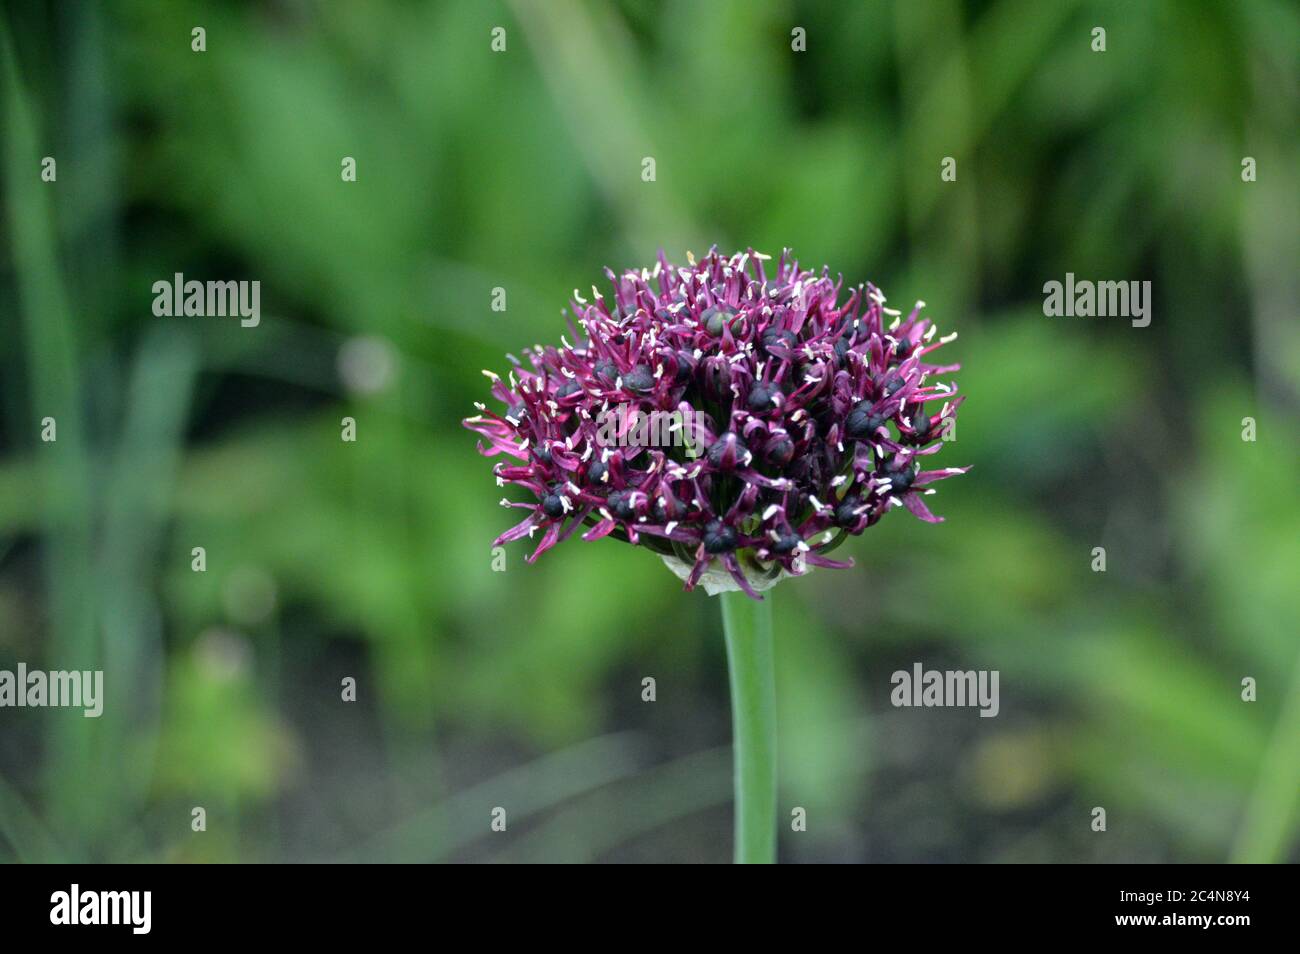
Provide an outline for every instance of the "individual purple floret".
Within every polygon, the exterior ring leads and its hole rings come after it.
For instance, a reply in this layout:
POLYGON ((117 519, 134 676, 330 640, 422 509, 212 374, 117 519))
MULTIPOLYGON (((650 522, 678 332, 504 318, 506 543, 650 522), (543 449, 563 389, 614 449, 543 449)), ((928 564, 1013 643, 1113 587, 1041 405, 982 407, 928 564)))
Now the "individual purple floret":
POLYGON ((962 402, 953 384, 938 380, 960 366, 927 363, 926 357, 957 334, 937 338, 934 324, 919 315, 922 301, 904 318, 871 283, 853 288, 840 304, 842 279, 801 269, 785 252, 770 272, 770 257, 750 250, 726 258, 714 248, 700 262, 672 266, 662 252, 653 268, 606 274, 612 285, 612 299, 593 289, 594 301, 573 296, 572 344, 526 350, 505 380, 487 371, 502 414, 484 408, 463 423, 486 438, 482 454, 514 458, 493 467, 499 483, 524 487, 530 500, 502 504, 527 510, 527 518, 497 538, 496 545, 542 532, 530 560, 580 529, 586 541, 609 536, 649 548, 690 568, 685 587, 692 590, 715 560, 750 597, 781 574, 800 575, 812 566, 844 568, 853 564, 824 556, 848 535, 858 535, 899 505, 926 522, 940 522, 923 501, 932 483, 970 468, 921 469, 921 459, 939 452, 945 430, 962 402))

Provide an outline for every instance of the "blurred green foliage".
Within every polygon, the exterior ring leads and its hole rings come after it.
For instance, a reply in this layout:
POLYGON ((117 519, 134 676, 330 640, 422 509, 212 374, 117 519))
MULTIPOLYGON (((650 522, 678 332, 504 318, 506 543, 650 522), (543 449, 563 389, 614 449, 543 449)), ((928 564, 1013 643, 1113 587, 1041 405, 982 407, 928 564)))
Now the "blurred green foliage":
POLYGON ((894 516, 849 546, 859 565, 776 590, 783 805, 808 808, 809 832, 782 840, 790 860, 1295 860, 1300 764, 1297 238, 1297 8, 1283 1, 723 3, 136 3, 11 5, 0 24, 0 322, 0 667, 104 668, 109 702, 100 721, 62 710, 0 711, 0 857, 19 859, 723 860, 729 853, 730 772, 725 672, 715 608, 637 550, 571 541, 530 568, 512 546, 506 573, 492 572, 489 542, 507 525, 489 469, 459 424, 508 350, 558 338, 568 295, 614 269, 718 245, 780 251, 882 286, 897 304, 922 297, 954 343, 966 403, 945 462, 976 466, 935 498, 942 528, 894 516), (1002 714, 889 708, 889 674, 913 663, 1001 670, 1002 714), (152 316, 150 285, 174 274, 262 281, 262 325, 152 316), (1153 325, 1043 318, 1041 286, 1064 276, 1153 281, 1153 325), (360 335, 392 351, 392 375, 349 388, 338 357, 360 335), (512 838, 488 837, 488 811, 509 805, 512 838), (638 701, 645 674, 658 678, 658 703, 638 701), (1094 805, 1108 808, 1108 833, 1088 830, 1094 805), (342 416, 357 418, 357 443, 338 441, 342 416), (58 419, 58 442, 39 441, 42 417, 58 419), (57 184, 38 178, 45 155, 58 158, 57 184), (193 805, 207 807, 208 831, 190 832, 193 805), (358 679, 358 703, 339 701, 345 676, 358 679), (357 158, 357 182, 340 181, 341 157, 357 158), (957 182, 939 180, 942 157, 957 158, 957 182), (1257 159, 1258 181, 1241 181, 1241 157, 1257 159), (207 29, 207 52, 190 51, 192 27, 207 29), (507 28, 507 52, 490 51, 494 26, 507 28), (1258 679, 1258 702, 1240 700, 1245 676, 1258 679), (488 307, 496 286, 509 291, 504 315, 488 307), (1107 548, 1107 572, 1091 572, 1093 547, 1107 548), (1258 442, 1240 440, 1245 416, 1258 420, 1258 442), (191 572, 191 547, 202 545, 208 570, 191 572), (807 30, 807 52, 791 52, 793 27, 807 30), (1096 25, 1107 28, 1107 52, 1090 49, 1096 25))

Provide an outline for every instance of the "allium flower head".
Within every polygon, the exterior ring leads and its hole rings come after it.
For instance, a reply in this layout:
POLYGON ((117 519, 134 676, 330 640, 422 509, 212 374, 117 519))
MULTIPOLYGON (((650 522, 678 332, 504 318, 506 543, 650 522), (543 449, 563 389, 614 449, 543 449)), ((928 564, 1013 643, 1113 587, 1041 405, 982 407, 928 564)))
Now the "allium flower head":
POLYGON ((693 588, 703 579, 708 590, 738 587, 753 597, 785 575, 801 575, 814 566, 845 568, 853 563, 826 557, 846 536, 859 534, 898 507, 927 522, 940 522, 923 501, 934 482, 970 468, 922 469, 922 459, 940 451, 944 429, 962 401, 951 382, 939 380, 960 366, 932 364, 927 358, 956 334, 940 337, 918 303, 907 317, 885 306, 886 298, 870 283, 851 289, 841 302, 843 279, 802 269, 786 252, 770 270, 770 257, 751 250, 726 258, 714 248, 700 261, 676 267, 661 252, 654 268, 607 274, 613 295, 573 296, 572 343, 527 349, 504 380, 489 371, 493 395, 505 408, 497 414, 484 407, 464 424, 482 435, 481 453, 511 458, 494 466, 497 481, 526 489, 529 500, 501 502, 529 513, 495 543, 542 535, 529 561, 581 529, 585 541, 609 536, 654 550, 693 588), (646 421, 671 421, 667 428, 633 427, 646 421))

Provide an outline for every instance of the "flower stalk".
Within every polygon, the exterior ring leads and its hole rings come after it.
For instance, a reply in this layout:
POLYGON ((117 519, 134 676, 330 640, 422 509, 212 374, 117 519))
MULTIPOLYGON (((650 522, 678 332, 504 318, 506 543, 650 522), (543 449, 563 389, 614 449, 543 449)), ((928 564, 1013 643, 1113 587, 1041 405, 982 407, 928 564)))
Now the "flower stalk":
POLYGON ((739 590, 720 594, 729 673, 733 730, 735 863, 775 863, 776 854, 776 712, 774 659, 770 593, 761 601, 755 601, 739 590))

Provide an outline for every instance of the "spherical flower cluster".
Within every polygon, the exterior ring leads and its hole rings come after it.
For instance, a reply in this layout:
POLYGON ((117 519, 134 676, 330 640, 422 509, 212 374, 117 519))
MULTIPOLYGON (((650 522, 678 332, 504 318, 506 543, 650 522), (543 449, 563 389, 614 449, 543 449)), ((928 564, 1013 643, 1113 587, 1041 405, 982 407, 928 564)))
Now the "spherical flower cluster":
POLYGON ((927 356, 957 335, 939 336, 918 305, 906 316, 885 306, 886 298, 870 283, 853 288, 841 303, 842 280, 802 269, 784 252, 772 270, 769 257, 752 251, 725 257, 714 248, 702 260, 675 267, 661 253, 653 268, 606 274, 613 286, 610 300, 594 288, 590 302, 574 291, 572 343, 527 349, 505 380, 485 371, 504 413, 480 410, 464 424, 484 437, 481 453, 514 458, 494 466, 498 482, 526 489, 531 500, 501 502, 528 511, 524 520, 498 537, 496 544, 542 533, 530 560, 582 528, 584 541, 610 536, 659 552, 692 589, 705 576, 727 578, 751 596, 785 575, 802 575, 812 566, 849 567, 853 562, 827 559, 826 553, 900 506, 927 522, 939 522, 922 499, 934 482, 969 468, 920 469, 921 459, 936 453, 961 401, 952 384, 938 380, 960 366, 928 363, 927 356), (666 417, 673 422, 652 440, 630 422, 666 417))

